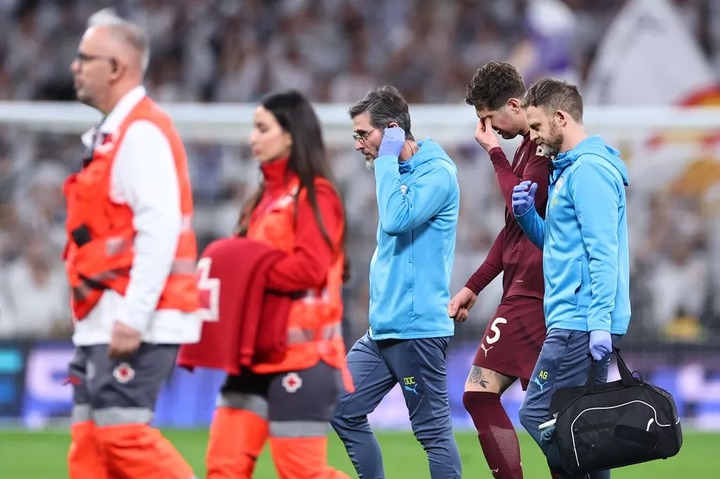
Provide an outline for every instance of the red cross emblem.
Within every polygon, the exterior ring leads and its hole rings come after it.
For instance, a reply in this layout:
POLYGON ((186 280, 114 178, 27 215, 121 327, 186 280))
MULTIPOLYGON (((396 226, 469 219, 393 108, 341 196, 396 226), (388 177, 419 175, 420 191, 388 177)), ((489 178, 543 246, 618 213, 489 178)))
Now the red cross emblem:
POLYGON ((292 393, 296 392, 297 390, 301 388, 302 384, 302 378, 300 378, 298 374, 294 372, 290 372, 283 377, 282 381, 282 385, 287 392, 292 393))
POLYGON ((133 368, 127 363, 122 363, 115 367, 113 371, 113 375, 119 383, 125 384, 131 381, 135 377, 135 372, 133 368))

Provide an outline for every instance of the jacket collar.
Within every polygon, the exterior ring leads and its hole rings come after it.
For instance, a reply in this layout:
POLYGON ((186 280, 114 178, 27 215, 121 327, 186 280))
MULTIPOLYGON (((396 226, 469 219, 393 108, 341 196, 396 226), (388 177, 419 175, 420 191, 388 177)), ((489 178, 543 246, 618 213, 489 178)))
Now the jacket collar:
POLYGON ((260 165, 264 180, 264 186, 266 191, 272 194, 279 193, 287 187, 289 178, 288 171, 289 158, 283 158, 267 162, 260 165))
POLYGON ((101 120, 100 123, 84 133, 81 137, 83 144, 88 148, 92 148, 94 140, 98 133, 110 134, 117 130, 130 113, 147 94, 145 88, 141 85, 135 87, 125 94, 115 106, 110 113, 101 120))
POLYGON ((553 184, 557 181, 564 171, 568 166, 572 165, 577 158, 577 156, 573 154, 569 154, 572 150, 566 152, 560 153, 550 161, 550 183, 553 184))

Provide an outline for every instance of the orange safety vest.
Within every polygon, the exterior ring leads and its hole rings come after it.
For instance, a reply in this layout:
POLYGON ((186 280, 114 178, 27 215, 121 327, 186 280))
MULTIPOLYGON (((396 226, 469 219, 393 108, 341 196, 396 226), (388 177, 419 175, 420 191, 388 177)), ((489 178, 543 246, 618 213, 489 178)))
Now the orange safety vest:
POLYGON ((198 302, 195 268, 197 253, 196 238, 191 226, 193 210, 192 195, 184 146, 168 115, 148 97, 144 97, 134 108, 116 131, 94 148, 91 162, 79 172, 68 176, 63 188, 67 204, 67 215, 66 226, 68 238, 64 256, 69 282, 72 289, 71 303, 74 315, 78 319, 84 318, 100 300, 103 290, 111 289, 124 296, 129 280, 129 272, 134 260, 133 242, 136 232, 133 226, 133 211, 128 205, 114 203, 110 196, 110 187, 112 166, 118 149, 131 123, 140 120, 150 121, 162 131, 170 143, 179 183, 180 201, 183 223, 173 265, 156 309, 175 309, 187 312, 197 310, 198 302))
MULTIPOLYGON (((327 274, 325 283, 322 287, 305 291, 302 296, 292 301, 288 322, 287 350, 284 359, 277 363, 252 365, 252 370, 257 373, 269 373, 305 369, 316 365, 320 360, 337 369, 346 370, 345 349, 342 333, 342 303, 341 294, 344 257, 344 251, 339 250, 327 274)), ((288 185, 287 193, 272 203, 263 213, 252 219, 249 224, 247 237, 272 245, 285 252, 292 253, 295 246, 295 202, 306 201, 306 190, 299 191, 299 180, 295 177, 288 185)), ((317 178, 314 184, 329 183, 325 179, 317 178)), ((331 238, 337 237, 339 232, 327 231, 331 238)), ((341 223, 340 230, 345 227, 341 223)))

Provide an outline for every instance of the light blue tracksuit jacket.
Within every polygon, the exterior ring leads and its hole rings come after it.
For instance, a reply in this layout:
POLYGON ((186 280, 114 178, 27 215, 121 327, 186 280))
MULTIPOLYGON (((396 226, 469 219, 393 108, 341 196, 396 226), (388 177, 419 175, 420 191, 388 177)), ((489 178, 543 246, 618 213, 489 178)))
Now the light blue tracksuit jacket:
POLYGON ((449 289, 456 242, 456 228, 459 210, 459 190, 456 167, 445 151, 436 143, 428 139, 418 143, 420 148, 407 162, 399 163, 396 156, 380 156, 374 162, 379 220, 376 238, 377 246, 370 263, 370 303, 369 310, 370 336, 374 339, 412 339, 453 336, 455 323, 448 315, 449 289))
POLYGON ((594 136, 585 139, 574 148, 557 156, 552 162, 554 169, 551 174, 545 222, 532 207, 525 215, 516 218, 532 242, 543 249, 544 282, 545 286, 544 308, 548 330, 555 328, 584 331, 607 330, 614 334, 626 334, 631 314, 629 294, 629 254, 625 187, 629 184, 626 169, 617 151, 606 144, 600 137, 594 136))

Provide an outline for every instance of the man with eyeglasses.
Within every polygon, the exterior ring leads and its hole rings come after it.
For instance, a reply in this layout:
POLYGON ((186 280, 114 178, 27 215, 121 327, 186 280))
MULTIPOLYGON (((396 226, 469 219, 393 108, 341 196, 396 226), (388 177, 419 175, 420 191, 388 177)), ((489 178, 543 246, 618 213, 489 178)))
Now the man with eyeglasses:
POLYGON ((368 416, 393 387, 399 384, 408 409, 413 432, 427 453, 432 479, 452 479, 461 477, 460 457, 453 435, 448 398, 445 357, 449 340, 454 332, 453 320, 448 316, 449 286, 455 248, 456 228, 459 210, 459 191, 456 166, 441 146, 429 139, 417 142, 412 135, 408 104, 394 87, 384 86, 373 90, 349 109, 354 131, 355 148, 364 155, 367 168, 374 170, 379 216, 377 246, 370 265, 369 331, 348 351, 347 360, 356 390, 341 397, 332 424, 344 444, 360 478, 385 478, 379 445, 368 423, 368 416))
POLYGON ((180 343, 198 342, 201 324, 196 312, 198 297, 195 274, 196 240, 191 225, 193 206, 185 149, 170 117, 148 97, 141 83, 149 61, 148 39, 139 27, 116 16, 112 10, 102 10, 91 17, 71 67, 78 100, 102 112, 101 124, 82 136, 87 150, 81 170, 67 178, 64 189, 67 202, 67 227, 66 268, 72 291, 71 305, 75 322, 74 343, 77 351, 69 367, 69 381, 73 386, 73 409, 68 467, 70 479, 129 477, 183 479, 194 478, 192 469, 171 444, 150 424, 161 383, 170 376, 180 343))

